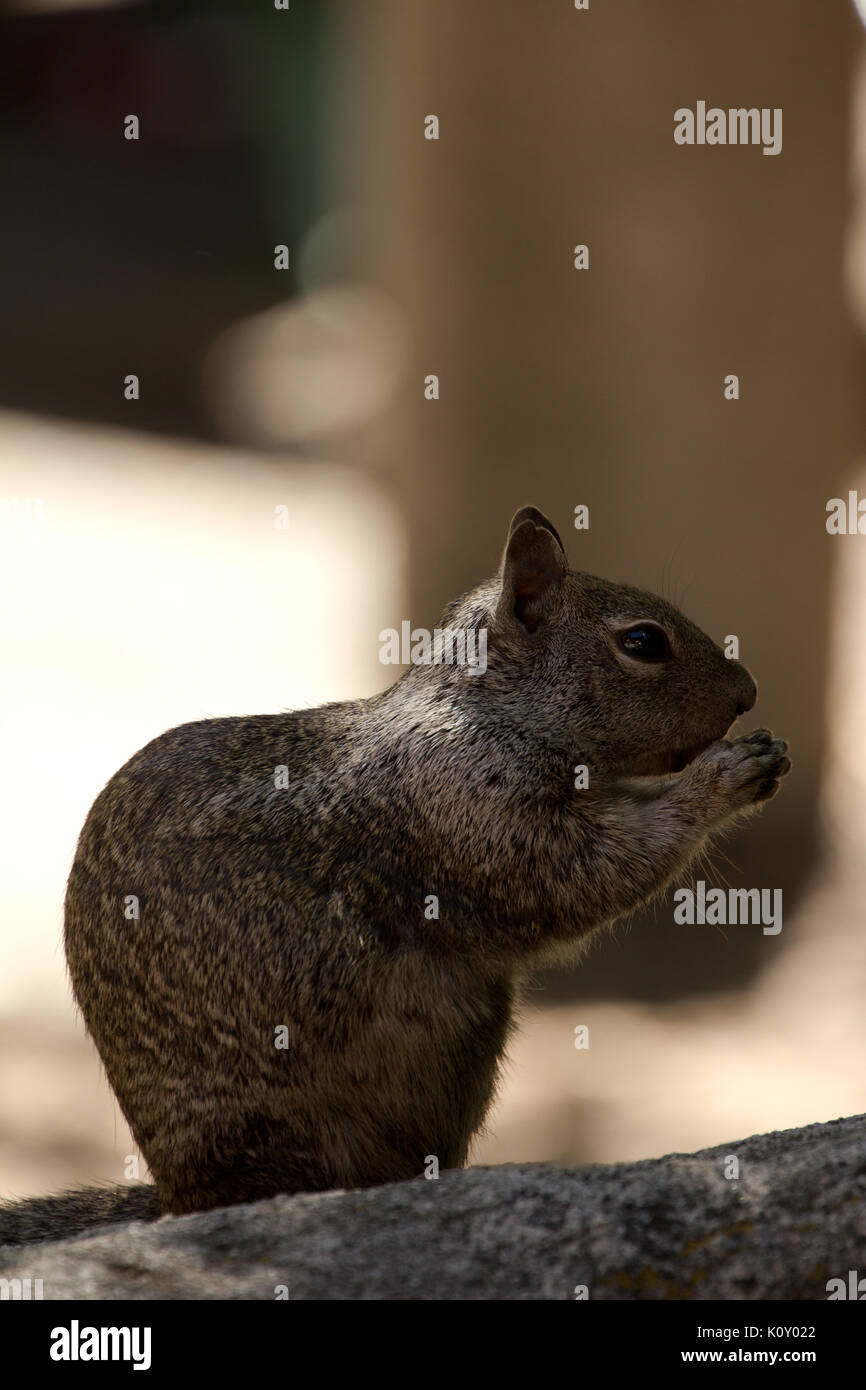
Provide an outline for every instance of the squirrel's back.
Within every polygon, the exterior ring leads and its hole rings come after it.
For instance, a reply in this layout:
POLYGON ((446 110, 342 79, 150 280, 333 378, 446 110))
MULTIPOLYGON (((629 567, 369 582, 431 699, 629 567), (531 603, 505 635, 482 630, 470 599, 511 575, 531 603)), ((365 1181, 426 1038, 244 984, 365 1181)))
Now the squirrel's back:
POLYGON ((436 1152, 444 1166, 460 1165, 490 1097, 509 1012, 510 985, 468 968, 441 970, 419 943, 398 945, 400 912, 416 911, 424 886, 395 877, 391 819, 397 800, 377 792, 381 769, 365 776, 353 730, 363 731, 370 709, 359 703, 287 715, 205 721, 172 730, 143 749, 111 779, 86 819, 66 898, 66 949, 74 990, 120 1103, 157 1182, 164 1210, 191 1210, 283 1192, 395 1180, 421 1173, 426 1153, 436 1152), (466 1094, 465 1073, 478 1074, 482 1074, 466 1094), (382 1132, 381 1097, 389 1097, 382 1132))

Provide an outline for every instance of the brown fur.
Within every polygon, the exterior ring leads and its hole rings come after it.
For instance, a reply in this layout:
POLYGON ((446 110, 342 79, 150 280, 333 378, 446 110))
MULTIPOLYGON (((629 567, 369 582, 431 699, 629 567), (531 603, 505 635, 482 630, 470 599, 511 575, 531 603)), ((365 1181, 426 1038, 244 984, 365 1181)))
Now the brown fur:
POLYGON ((488 628, 488 670, 481 676, 458 666, 413 666, 381 696, 292 713, 206 720, 170 730, 138 752, 108 783, 87 817, 69 881, 65 941, 74 991, 117 1096, 154 1176, 163 1212, 186 1212, 288 1192, 377 1184, 419 1175, 429 1154, 444 1167, 460 1166, 492 1100, 520 980, 530 967, 567 949, 577 956, 591 932, 632 910, 681 875, 712 833, 773 793, 789 766, 784 745, 763 731, 731 743, 723 735, 756 694, 750 674, 669 604, 656 596, 568 570, 560 539, 548 519, 527 507, 514 518, 499 575, 448 607, 439 626, 488 628), (669 633, 673 656, 664 663, 639 664, 618 649, 612 629, 652 619, 669 633), (643 778, 675 752, 692 759, 678 776, 643 778), (141 920, 125 920, 122 902, 131 893, 140 899, 141 920), (575 790, 574 768, 588 765, 590 788, 575 790), (289 789, 274 787, 274 768, 289 766, 289 789), (289 1027, 288 1051, 273 1044, 278 1025, 289 1027), (439 920, 425 917, 425 899, 439 897, 439 920))

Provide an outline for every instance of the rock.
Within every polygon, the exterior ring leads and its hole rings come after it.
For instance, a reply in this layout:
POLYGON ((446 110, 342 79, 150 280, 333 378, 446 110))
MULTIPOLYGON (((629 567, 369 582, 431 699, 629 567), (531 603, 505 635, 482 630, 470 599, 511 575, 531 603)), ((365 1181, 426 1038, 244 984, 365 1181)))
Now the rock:
POLYGON ((47 1244, 0 1248, 0 1278, 41 1279, 44 1299, 274 1299, 282 1285, 293 1300, 574 1299, 576 1286, 586 1285, 590 1299, 827 1299, 826 1282, 866 1263, 866 1127, 862 1116, 759 1136, 699 1152, 628 1164, 565 1169, 537 1164, 468 1169, 369 1190, 290 1196, 189 1216, 126 1224, 47 1244), (733 1157, 739 1162, 739 1177, 725 1177, 733 1157))

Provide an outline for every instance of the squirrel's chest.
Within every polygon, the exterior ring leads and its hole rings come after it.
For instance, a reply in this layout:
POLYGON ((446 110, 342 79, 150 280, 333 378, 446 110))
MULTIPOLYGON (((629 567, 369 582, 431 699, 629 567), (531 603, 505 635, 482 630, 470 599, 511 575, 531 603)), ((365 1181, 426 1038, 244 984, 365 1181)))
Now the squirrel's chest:
POLYGON ((461 1152, 448 1154, 448 1162, 463 1162, 470 1138, 481 1123, 494 1094, 500 1064, 511 1026, 512 994, 510 982, 423 969, 423 964, 415 962, 406 966, 402 975, 383 980, 366 1028, 358 1036, 356 1058, 367 1082, 379 1095, 388 1095, 394 1115, 412 1115, 414 1125, 433 1136, 443 1136, 461 1152))

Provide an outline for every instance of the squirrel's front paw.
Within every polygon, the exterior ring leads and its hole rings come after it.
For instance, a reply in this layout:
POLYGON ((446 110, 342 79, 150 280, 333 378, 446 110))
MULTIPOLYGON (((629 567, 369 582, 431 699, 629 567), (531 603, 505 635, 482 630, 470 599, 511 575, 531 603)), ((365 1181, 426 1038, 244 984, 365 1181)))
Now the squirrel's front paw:
POLYGON ((733 741, 722 740, 712 745, 694 759, 687 770, 711 791, 711 799, 717 803, 719 815, 725 816, 769 799, 778 791, 780 779, 791 769, 791 760, 786 756, 788 745, 786 741, 774 738, 770 730, 760 729, 733 741))

